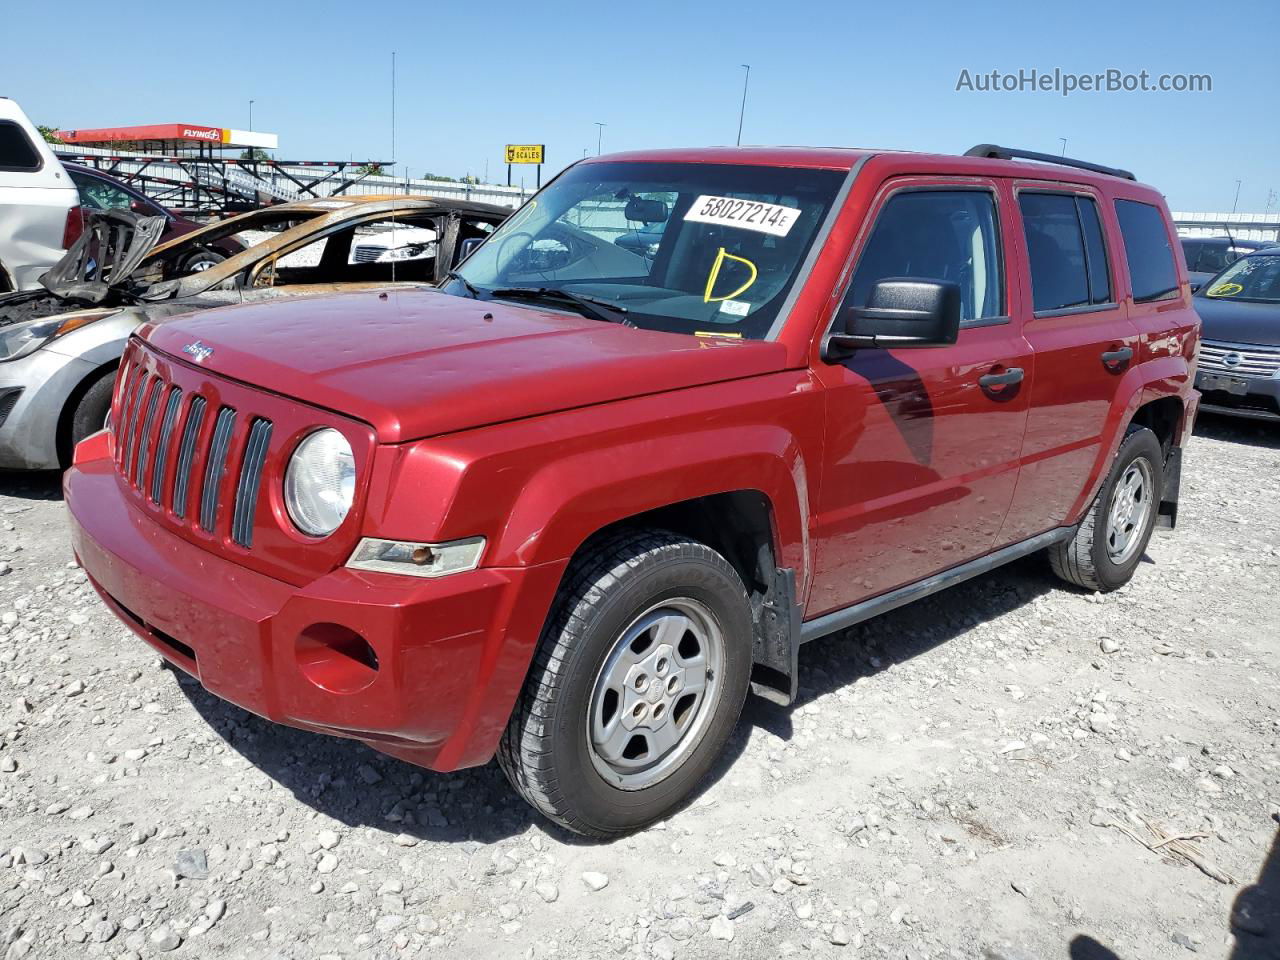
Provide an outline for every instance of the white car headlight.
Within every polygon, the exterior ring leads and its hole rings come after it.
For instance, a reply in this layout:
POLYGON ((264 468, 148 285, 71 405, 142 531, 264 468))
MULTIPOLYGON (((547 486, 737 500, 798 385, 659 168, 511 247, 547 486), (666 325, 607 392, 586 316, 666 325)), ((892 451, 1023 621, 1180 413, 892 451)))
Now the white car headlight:
POLYGON ((347 562, 349 568, 430 578, 472 570, 478 566, 486 541, 482 536, 435 544, 367 538, 363 538, 347 562))
POLYGON ((95 321, 120 312, 116 309, 95 309, 62 314, 13 324, 0 330, 0 362, 15 360, 25 357, 57 338, 95 321))
POLYGON ((350 445, 340 432, 331 428, 322 428, 306 436, 296 447, 287 467, 284 480, 284 500, 291 519, 301 532, 314 536, 328 536, 341 525, 353 502, 355 483, 354 456, 350 445))

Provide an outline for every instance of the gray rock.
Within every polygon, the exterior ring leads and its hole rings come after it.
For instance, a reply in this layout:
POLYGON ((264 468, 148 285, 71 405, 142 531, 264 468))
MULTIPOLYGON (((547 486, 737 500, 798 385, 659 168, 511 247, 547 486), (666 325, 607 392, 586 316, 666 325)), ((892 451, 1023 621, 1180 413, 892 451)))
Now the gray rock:
POLYGON ((709 930, 709 935, 714 939, 730 942, 734 939, 735 931, 733 921, 722 915, 714 918, 711 922, 709 930))
POLYGON ((182 941, 180 936, 168 926, 162 925, 153 929, 148 938, 153 948, 162 952, 169 952, 178 948, 182 941))
POLYGON ((609 877, 602 873, 591 871, 581 873, 581 878, 584 884, 591 890, 597 892, 608 886, 609 882, 609 877))

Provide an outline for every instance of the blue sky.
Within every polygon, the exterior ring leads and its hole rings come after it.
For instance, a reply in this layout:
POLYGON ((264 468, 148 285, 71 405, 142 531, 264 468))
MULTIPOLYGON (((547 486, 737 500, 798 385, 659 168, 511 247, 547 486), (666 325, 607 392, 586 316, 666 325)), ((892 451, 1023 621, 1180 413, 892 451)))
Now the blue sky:
POLYGON ((1128 168, 1165 192, 1173 209, 1229 210, 1240 178, 1239 210, 1263 210, 1271 190, 1280 211, 1280 134, 1275 39, 1280 33, 1280 3, 1244 3, 1215 12, 1202 2, 957 3, 928 1, 868 4, 837 0, 760 3, 717 0, 519 4, 418 2, 261 4, 252 18, 236 4, 215 11, 207 5, 136 2, 124 14, 98 3, 21 4, 8 0, 0 19, 10 39, 0 63, 0 93, 17 99, 35 122, 70 127, 183 122, 244 127, 254 98, 254 127, 279 134, 283 159, 390 158, 390 52, 397 51, 397 169, 458 175, 504 176, 503 143, 546 142, 550 171, 596 148, 596 121, 605 122, 604 150, 728 143, 736 137, 744 62, 753 66, 742 142, 851 145, 960 152, 977 142, 1005 143, 1057 153, 1065 136, 1070 154, 1128 168), (1211 74, 1212 93, 957 93, 959 73, 1056 69, 1084 74, 1105 70, 1211 74), (110 64, 118 56, 140 65, 134 75, 110 64))

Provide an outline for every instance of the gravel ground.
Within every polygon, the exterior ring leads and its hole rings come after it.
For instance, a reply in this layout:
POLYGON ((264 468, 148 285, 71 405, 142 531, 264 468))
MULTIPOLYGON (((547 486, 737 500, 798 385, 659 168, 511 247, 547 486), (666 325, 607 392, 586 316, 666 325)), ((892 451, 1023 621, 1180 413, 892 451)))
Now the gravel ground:
POLYGON ((1133 585, 1104 598, 1063 589, 1036 556, 802 651, 802 703, 790 711, 752 700, 724 762, 690 807, 659 826, 611 845, 589 844, 552 828, 513 796, 494 765, 450 775, 430 774, 345 741, 279 728, 215 699, 164 664, 109 616, 72 562, 56 478, 7 475, 0 482, 0 953, 10 957, 388 958, 395 957, 821 957, 1121 960, 1199 956, 1253 960, 1280 957, 1280 749, 1280 429, 1206 417, 1188 454, 1180 529, 1155 539, 1133 585), (1199 836, 1158 848, 1147 822, 1169 834, 1199 836), (1171 851, 1188 842, 1205 872, 1171 851))

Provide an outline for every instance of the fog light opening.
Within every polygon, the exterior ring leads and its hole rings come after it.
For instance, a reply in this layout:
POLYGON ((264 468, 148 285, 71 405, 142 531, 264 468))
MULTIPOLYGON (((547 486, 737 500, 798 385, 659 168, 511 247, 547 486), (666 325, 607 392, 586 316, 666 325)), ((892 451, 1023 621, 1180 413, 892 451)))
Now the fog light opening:
POLYGON ((309 681, 325 691, 342 694, 355 693, 368 687, 376 678, 379 667, 376 651, 361 635, 347 627, 331 623, 312 624, 302 631, 296 642, 296 657, 299 668, 309 681))

